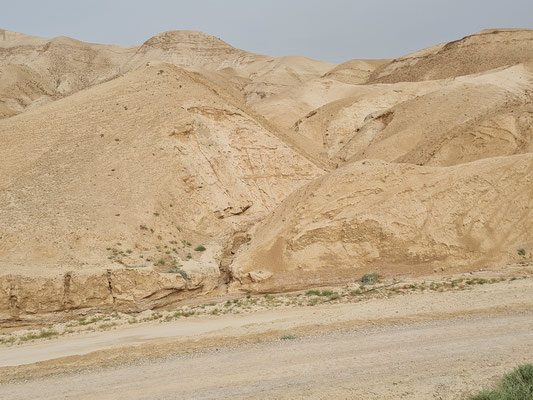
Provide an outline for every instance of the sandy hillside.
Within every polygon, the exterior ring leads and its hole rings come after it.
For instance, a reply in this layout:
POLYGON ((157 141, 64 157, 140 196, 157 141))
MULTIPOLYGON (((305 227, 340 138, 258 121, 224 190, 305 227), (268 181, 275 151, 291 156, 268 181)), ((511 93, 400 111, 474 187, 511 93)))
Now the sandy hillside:
POLYGON ((501 67, 514 65, 533 60, 533 53, 531 49, 533 38, 533 31, 526 29, 488 29, 456 41, 442 44, 393 60, 390 64, 381 66, 375 70, 369 79, 369 82, 393 83, 403 81, 414 81, 450 78, 483 72, 501 67))
POLYGON ((444 87, 401 103, 368 117, 366 122, 357 127, 337 154, 341 161, 375 158, 387 161, 404 162, 422 165, 451 165, 472 161, 476 159, 527 152, 533 150, 533 118, 532 109, 533 64, 527 64, 474 76, 458 78, 444 87))
POLYGON ((481 32, 452 43, 441 44, 395 60, 353 60, 337 65, 300 56, 272 57, 238 49, 218 38, 197 31, 170 31, 154 36, 138 47, 91 44, 64 37, 46 39, 0 30, 0 320, 14 322, 58 311, 133 310, 161 307, 192 297, 238 291, 277 291, 310 285, 358 280, 364 272, 374 271, 384 275, 418 275, 441 271, 464 271, 490 265, 504 268, 507 262, 529 262, 532 252, 531 222, 533 126, 533 31, 500 29, 481 32))
POLYGON ((122 69, 126 71, 151 63, 164 62, 205 71, 218 71, 234 82, 244 93, 246 99, 250 102, 265 98, 306 81, 320 76, 333 68, 333 64, 298 56, 275 58, 248 52, 235 48, 218 38, 196 31, 171 31, 154 36, 138 48, 134 56, 125 63, 122 69))
POLYGON ((48 39, 7 32, 4 38, 0 30, 0 119, 20 113, 28 107, 41 105, 76 92, 80 90, 116 77, 120 71, 120 66, 133 55, 135 48, 106 45, 91 44, 65 37, 60 37, 48 39))
POLYGON ((326 73, 324 77, 332 78, 345 83, 356 84, 362 84, 367 82, 373 72, 379 67, 389 63, 391 60, 384 59, 368 60, 362 60, 354 59, 338 65, 326 73))
POLYGON ((232 265, 233 273, 239 284, 264 291, 318 284, 323 282, 334 283, 373 272, 384 274, 430 274, 433 270, 455 273, 470 269, 497 265, 512 260, 520 261, 519 249, 531 246, 533 239, 531 228, 533 193, 533 154, 493 158, 446 168, 421 167, 405 164, 390 164, 375 160, 368 160, 350 164, 316 180, 289 196, 273 214, 256 228, 252 239, 232 265))
MULTIPOLYGON (((176 268, 193 277, 195 271, 210 277, 209 290, 217 285, 219 264, 235 241, 246 240, 238 234, 276 206, 286 194, 320 174, 320 169, 286 145, 246 112, 241 104, 199 76, 170 65, 145 67, 120 78, 41 108, 4 121, 1 130, 4 145, 1 150, 0 217, 1 230, 0 261, 4 272, 36 276, 64 273, 65 269, 79 273, 108 268, 140 267, 129 271, 143 270, 148 267, 165 273, 176 268), (207 249, 194 251, 200 244, 207 249)), ((31 295, 26 286, 16 284, 19 300, 31 295)), ((181 274, 172 274, 178 286, 184 285, 181 274)), ((159 290, 147 287, 149 295, 159 290)), ((14 281, 8 278, 6 285, 12 286, 14 281)), ((46 300, 39 307, 46 309, 46 300)), ((108 298, 106 283, 104 294, 108 298)))

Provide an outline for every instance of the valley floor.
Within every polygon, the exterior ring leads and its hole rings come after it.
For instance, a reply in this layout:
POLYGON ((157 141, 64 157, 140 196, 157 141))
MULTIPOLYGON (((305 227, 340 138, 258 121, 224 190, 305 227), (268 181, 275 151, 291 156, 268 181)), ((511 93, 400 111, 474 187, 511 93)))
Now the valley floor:
POLYGON ((165 323, 153 322, 129 326, 121 326, 109 331, 84 333, 0 348, 0 392, 3 399, 37 398, 50 399, 238 399, 242 398, 297 399, 355 398, 374 399, 457 399, 486 385, 518 364, 533 361, 533 279, 527 278, 476 286, 464 291, 426 292, 368 299, 360 302, 265 310, 243 315, 229 315, 182 319, 165 323))

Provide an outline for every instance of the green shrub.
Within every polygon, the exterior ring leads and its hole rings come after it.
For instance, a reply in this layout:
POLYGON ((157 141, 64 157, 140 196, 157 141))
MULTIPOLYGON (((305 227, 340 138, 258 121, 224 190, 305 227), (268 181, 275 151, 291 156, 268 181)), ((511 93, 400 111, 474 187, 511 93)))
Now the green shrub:
POLYGON ((0 337, 0 344, 12 344, 16 341, 16 337, 14 336, 8 336, 6 337, 0 337))
POLYGON ((368 274, 364 274, 361 280, 362 283, 368 285, 372 285, 378 282, 378 278, 379 278, 377 273, 366 273, 368 274))
POLYGON ((206 250, 206 247, 202 246, 204 245, 200 245, 198 246, 197 246, 194 250, 198 252, 202 252, 206 250))
POLYGON ((48 330, 43 329, 36 333, 35 332, 31 332, 25 335, 20 337, 20 341, 25 341, 44 338, 50 338, 57 335, 59 333, 52 329, 48 330))
POLYGON ((505 375, 501 380, 496 388, 492 390, 485 390, 470 398, 470 400, 529 400, 533 399, 533 364, 526 364, 518 367, 513 371, 505 375))
POLYGON ((314 306, 318 303, 319 299, 320 298, 315 297, 311 299, 310 299, 308 303, 308 305, 313 306, 314 306))
POLYGON ((113 327, 117 325, 117 323, 106 323, 99 325, 98 328, 101 329, 107 329, 113 327))
POLYGON ((527 255, 526 254, 526 250, 523 248, 522 248, 517 251, 518 255, 523 256, 527 255))
POLYGON ((287 335, 281 336, 280 340, 292 340, 296 339, 296 336, 291 334, 289 334, 287 335))

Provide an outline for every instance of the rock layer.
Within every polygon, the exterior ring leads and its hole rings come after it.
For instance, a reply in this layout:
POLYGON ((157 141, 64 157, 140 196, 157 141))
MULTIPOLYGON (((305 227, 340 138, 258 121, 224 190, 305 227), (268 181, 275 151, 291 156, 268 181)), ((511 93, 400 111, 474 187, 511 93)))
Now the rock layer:
POLYGON ((201 271, 186 271, 182 274, 159 273, 151 270, 129 269, 116 269, 98 272, 67 272, 63 275, 40 277, 9 274, 0 277, 0 324, 4 325, 37 322, 47 318, 63 319, 94 312, 138 312, 148 309, 155 309, 171 305, 192 295, 208 294, 218 286, 219 269, 215 266, 210 269, 205 268, 201 271))

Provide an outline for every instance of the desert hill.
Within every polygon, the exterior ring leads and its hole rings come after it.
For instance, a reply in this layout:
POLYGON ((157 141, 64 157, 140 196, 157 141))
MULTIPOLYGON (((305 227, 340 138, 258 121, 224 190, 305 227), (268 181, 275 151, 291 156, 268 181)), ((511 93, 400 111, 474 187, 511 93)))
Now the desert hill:
POLYGON ((139 47, 126 47, 92 44, 64 37, 46 39, 0 30, 0 118, 15 115, 34 103, 43 104, 106 81, 138 68, 159 63, 168 63, 206 72, 219 71, 226 76, 218 79, 231 80, 231 84, 243 91, 243 96, 251 101, 264 98, 310 79, 318 77, 333 68, 333 64, 301 57, 285 57, 277 58, 260 55, 237 49, 219 39, 205 33, 194 31, 170 31, 152 37, 139 47))
MULTIPOLYGON (((402 102, 368 117, 349 134, 344 136, 347 141, 337 154, 341 162, 371 158, 422 165, 452 165, 492 156, 507 155, 530 151, 533 139, 533 121, 530 117, 532 95, 533 71, 530 65, 518 65, 504 70, 468 77, 458 78, 444 87, 402 102)), ((335 140, 335 130, 330 128, 332 135, 335 140)))
POLYGON ((169 31, 155 36, 137 47, 90 44, 63 37, 47 39, 0 30, 0 321, 15 321, 61 311, 72 313, 106 309, 133 310, 162 307, 191 297, 235 291, 278 291, 360 279, 364 271, 396 276, 456 272, 529 260, 532 253, 531 223, 533 128, 532 31, 500 29, 482 32, 448 44, 441 44, 395 60, 353 60, 337 65, 294 55, 276 58, 240 50, 211 35, 194 31, 169 31))
POLYGON ((132 55, 135 48, 106 45, 91 44, 64 37, 49 39, 9 33, 4 41, 0 33, 0 118, 17 114, 24 111, 27 107, 33 104, 40 105, 74 93, 85 88, 104 82, 115 77, 119 74, 121 65, 132 55))
POLYGON ((289 196, 278 209, 255 229, 252 240, 243 250, 231 267, 236 286, 250 287, 260 291, 284 290, 327 283, 336 284, 355 276, 360 277, 366 273, 378 271, 383 274, 430 274, 435 269, 455 273, 477 267, 484 267, 520 258, 516 251, 532 244, 533 238, 531 227, 533 192, 533 154, 492 158, 445 168, 416 166, 405 164, 393 164, 375 160, 367 160, 349 164, 317 179, 289 196))
POLYGON ((264 57, 243 51, 235 48, 220 39, 202 32, 192 31, 169 31, 152 37, 136 50, 136 54, 124 65, 126 70, 142 66, 148 62, 158 61, 171 63, 177 65, 185 65, 199 67, 206 69, 219 69, 235 67, 245 64, 264 57))
POLYGON ((228 76, 244 93, 245 99, 250 102, 265 98, 306 81, 321 76, 334 66, 333 64, 296 56, 275 58, 248 52, 238 49, 215 37, 196 31, 171 31, 154 36, 143 44, 132 58, 123 66, 123 70, 127 71, 149 63, 165 62, 180 66, 185 66, 203 71, 218 71, 228 76))
POLYGON ((389 64, 381 66, 374 71, 367 82, 394 83, 404 81, 417 81, 450 78, 483 72, 502 67, 515 65, 533 60, 533 53, 531 49, 533 38, 533 31, 526 29, 487 29, 475 34, 453 42, 443 44, 393 60, 389 64))
POLYGON ((363 84, 367 82, 373 72, 379 67, 389 63, 392 60, 384 59, 376 59, 374 60, 370 59, 364 60, 354 59, 338 65, 326 73, 324 77, 332 78, 341 82, 352 84, 363 84))
POLYGON ((346 89, 347 95, 326 103, 315 109, 310 110, 302 117, 295 120, 296 114, 286 121, 286 125, 292 136, 307 138, 320 147, 318 151, 324 160, 336 161, 335 156, 353 137, 357 137, 360 130, 368 123, 394 106, 437 90, 446 86, 445 82, 437 81, 431 81, 426 83, 400 83, 392 85, 360 85, 352 86, 346 89))
POLYGON ((17 39, 25 37, 30 37, 30 35, 22 34, 24 33, 15 32, 3 29, 0 29, 0 40, 3 41, 17 39))
POLYGON ((84 273, 127 268, 132 271, 149 269, 164 273, 172 269, 197 278, 210 290, 218 284, 220 263, 239 237, 239 232, 274 208, 288 193, 320 174, 321 170, 281 141, 247 113, 243 105, 199 75, 168 64, 161 64, 157 67, 144 67, 114 80, 4 121, 0 129, 3 145, 0 150, 0 223, 2 234, 0 245, 0 263, 3 273, 51 277, 64 274, 65 270, 84 273), (200 245, 206 249, 194 251, 200 245))

